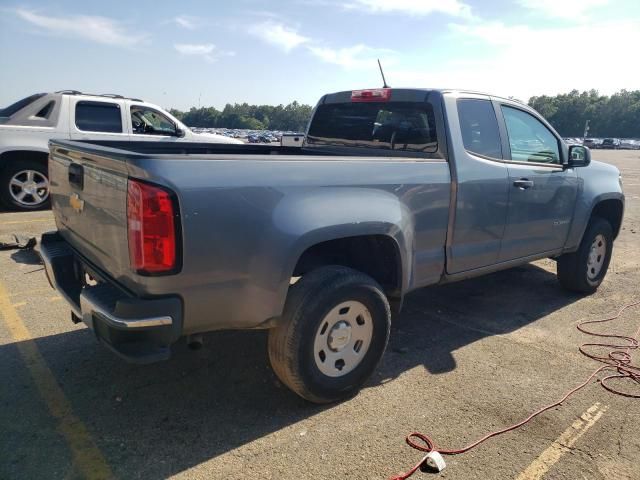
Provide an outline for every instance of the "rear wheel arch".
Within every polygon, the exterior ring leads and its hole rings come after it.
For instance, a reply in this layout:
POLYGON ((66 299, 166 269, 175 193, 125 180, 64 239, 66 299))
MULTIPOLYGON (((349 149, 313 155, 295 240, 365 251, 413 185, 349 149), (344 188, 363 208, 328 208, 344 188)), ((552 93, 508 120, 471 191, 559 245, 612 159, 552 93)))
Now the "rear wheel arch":
POLYGON ((48 158, 48 153, 34 150, 12 150, 0 153, 0 203, 11 209, 30 211, 45 208, 49 205, 48 158))
POLYGON ((269 333, 268 347, 270 363, 278 378, 295 393, 312 402, 325 403, 342 400, 350 397, 358 391, 370 376, 383 356, 389 337, 391 321, 391 313, 386 296, 376 281, 365 274, 346 267, 333 265, 317 268, 301 278, 290 290, 281 321, 269 333))
POLYGON ((406 273, 400 242, 392 236, 385 234, 367 234, 363 235, 344 236, 316 242, 306 247, 298 256, 290 277, 300 277, 314 270, 330 265, 337 265, 350 268, 368 275, 381 285, 394 311, 399 311, 405 286, 404 278, 406 273))
POLYGON ((16 161, 18 162, 27 160, 39 162, 46 168, 48 164, 48 152, 20 149, 22 150, 11 150, 0 153, 0 170, 4 170, 10 163, 8 162, 16 161))

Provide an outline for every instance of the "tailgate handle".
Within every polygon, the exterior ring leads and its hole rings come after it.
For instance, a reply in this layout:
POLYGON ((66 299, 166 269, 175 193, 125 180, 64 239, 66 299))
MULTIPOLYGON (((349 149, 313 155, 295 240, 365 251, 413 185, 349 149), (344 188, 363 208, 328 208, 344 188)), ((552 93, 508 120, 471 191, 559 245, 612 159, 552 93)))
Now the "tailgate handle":
POLYGON ((77 186, 81 190, 83 189, 84 171, 83 166, 80 164, 73 163, 69 165, 68 172, 68 179, 70 184, 77 186))

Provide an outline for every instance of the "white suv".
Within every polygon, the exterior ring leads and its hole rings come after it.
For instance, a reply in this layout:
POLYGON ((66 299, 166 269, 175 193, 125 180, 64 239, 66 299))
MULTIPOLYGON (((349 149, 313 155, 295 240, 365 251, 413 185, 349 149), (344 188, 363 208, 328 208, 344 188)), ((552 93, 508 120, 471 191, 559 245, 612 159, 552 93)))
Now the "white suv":
POLYGON ((71 90, 45 94, 36 94, 23 99, 0 111, 0 202, 10 209, 33 210, 48 206, 49 186, 47 171, 48 141, 53 138, 61 138, 83 140, 120 140, 221 143, 244 143, 238 140, 219 135, 204 133, 195 133, 170 114, 157 106, 138 99, 128 98, 118 95, 93 95, 71 90))

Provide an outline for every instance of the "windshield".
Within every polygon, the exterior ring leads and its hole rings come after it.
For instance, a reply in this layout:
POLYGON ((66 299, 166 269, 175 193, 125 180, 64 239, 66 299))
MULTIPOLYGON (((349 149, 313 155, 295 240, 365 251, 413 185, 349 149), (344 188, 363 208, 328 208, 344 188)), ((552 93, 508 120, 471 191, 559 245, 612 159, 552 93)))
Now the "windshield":
POLYGON ((310 126, 306 141, 308 145, 357 147, 406 152, 418 152, 433 153, 437 151, 437 140, 435 120, 432 106, 425 102, 359 102, 355 103, 345 103, 325 104, 318 106, 310 126))
POLYGON ((0 117, 9 117, 25 107, 47 94, 43 93, 38 93, 40 94, 35 94, 28 97, 24 98, 5 108, 0 110, 0 117))

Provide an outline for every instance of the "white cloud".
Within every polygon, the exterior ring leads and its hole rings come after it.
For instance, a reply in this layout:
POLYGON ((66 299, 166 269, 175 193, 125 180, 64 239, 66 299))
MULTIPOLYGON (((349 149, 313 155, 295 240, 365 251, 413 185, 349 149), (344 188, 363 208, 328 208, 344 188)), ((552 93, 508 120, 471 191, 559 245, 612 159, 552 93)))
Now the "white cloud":
POLYGON ((534 28, 522 25, 506 25, 500 21, 469 25, 452 25, 450 43, 459 45, 465 55, 439 64, 437 68, 428 68, 422 71, 413 69, 395 70, 389 75, 394 83, 409 86, 463 88, 483 91, 503 96, 513 96, 527 102, 530 96, 596 88, 603 93, 609 94, 622 88, 640 89, 640 64, 632 61, 633 55, 619 45, 640 45, 640 31, 634 21, 603 22, 586 25, 580 24, 563 28, 534 28), (607 68, 591 68, 588 63, 606 58, 607 68))
POLYGON ((182 55, 193 56, 199 56, 209 62, 213 62, 222 56, 234 56, 235 52, 227 52, 219 50, 214 44, 174 44, 174 49, 182 55))
POLYGON ((215 45, 211 44, 175 44, 174 47, 179 53, 186 55, 208 55, 212 53, 215 49, 215 45))
POLYGON ((119 22, 109 18, 98 16, 76 15, 66 15, 62 18, 49 15, 42 15, 33 11, 24 9, 18 9, 14 12, 22 19, 48 33, 72 37, 81 38, 102 44, 123 47, 131 47, 145 43, 148 39, 148 35, 144 34, 127 32, 119 22))
POLYGON ((253 25, 249 28, 249 33, 259 38, 265 42, 273 45, 288 53, 298 47, 304 46, 308 52, 324 62, 334 64, 348 69, 374 65, 378 56, 387 55, 393 51, 386 49, 377 49, 361 44, 340 48, 331 48, 323 45, 317 40, 304 36, 294 29, 272 19, 253 25))
MULTIPOLYGON (((363 44, 359 44, 354 46, 335 49, 317 46, 307 46, 308 50, 315 56, 325 62, 341 66, 348 69, 355 68, 367 68, 365 67, 377 68, 376 59, 385 55, 389 55, 392 51, 385 49, 376 49, 363 44)), ((389 65, 389 62, 384 63, 389 65)))
POLYGON ((548 16, 573 19, 574 18, 582 18, 590 10, 596 7, 607 5, 610 0, 519 0, 519 3, 526 8, 542 13, 548 16))
POLYGON ((189 30, 193 30, 198 28, 198 20, 193 17, 185 15, 181 15, 174 18, 173 21, 176 25, 189 30))
POLYGON ((467 17, 471 17, 471 10, 470 6, 458 0, 356 0, 345 5, 348 8, 357 8, 358 10, 370 13, 402 13, 417 16, 423 16, 435 13, 442 13, 454 16, 467 17))
POLYGON ((505 45, 518 44, 520 49, 523 45, 528 45, 533 36, 540 36, 541 29, 532 30, 530 27, 523 25, 512 25, 508 26, 503 23, 498 21, 473 24, 451 24, 450 27, 453 32, 459 34, 461 40, 467 40, 472 38, 481 40, 492 45, 505 45))
POLYGON ((263 41, 282 49, 287 53, 299 46, 303 44, 308 43, 310 39, 301 35, 295 30, 280 23, 269 20, 261 23, 252 25, 249 29, 249 33, 259 38, 263 41))

